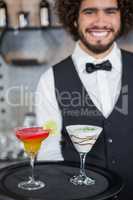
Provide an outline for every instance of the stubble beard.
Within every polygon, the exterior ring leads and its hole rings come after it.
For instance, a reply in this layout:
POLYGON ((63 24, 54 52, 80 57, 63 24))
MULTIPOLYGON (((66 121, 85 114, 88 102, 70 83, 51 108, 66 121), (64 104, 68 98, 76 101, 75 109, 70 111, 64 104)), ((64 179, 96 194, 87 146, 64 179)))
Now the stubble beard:
MULTIPOLYGON (((98 43, 96 45, 90 44, 92 43, 88 41, 81 30, 78 31, 79 35, 79 38, 80 40, 84 45, 87 49, 88 50, 94 53, 95 54, 100 54, 105 52, 109 50, 112 46, 115 41, 119 38, 120 34, 120 28, 116 33, 113 29, 111 30, 114 35, 112 39, 107 43, 109 44, 103 45, 102 45, 100 40, 96 42, 98 43)), ((87 29, 86 31, 88 31, 87 29)))

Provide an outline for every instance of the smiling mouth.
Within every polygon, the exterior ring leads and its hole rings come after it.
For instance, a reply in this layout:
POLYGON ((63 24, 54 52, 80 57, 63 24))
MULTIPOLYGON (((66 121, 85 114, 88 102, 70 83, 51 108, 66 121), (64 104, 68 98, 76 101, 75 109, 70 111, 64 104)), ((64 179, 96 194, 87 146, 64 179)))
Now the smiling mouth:
POLYGON ((110 33, 108 32, 90 32, 92 36, 97 37, 105 37, 110 33))
POLYGON ((105 37, 106 37, 110 34, 111 30, 89 30, 87 31, 90 35, 91 33, 91 36, 100 38, 105 37))

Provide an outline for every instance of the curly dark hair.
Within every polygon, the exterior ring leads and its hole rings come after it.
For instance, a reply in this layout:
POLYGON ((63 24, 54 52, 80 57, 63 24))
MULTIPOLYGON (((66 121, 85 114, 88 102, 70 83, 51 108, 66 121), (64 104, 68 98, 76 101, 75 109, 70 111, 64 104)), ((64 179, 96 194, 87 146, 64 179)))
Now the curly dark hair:
MULTIPOLYGON (((79 38, 78 31, 76 27, 74 26, 74 22, 77 21, 79 13, 79 11, 81 3, 84 0, 56 0, 56 4, 55 5, 60 22, 63 24, 65 29, 73 36, 74 40, 78 40, 79 38)), ((118 0, 118 4, 121 14, 121 22, 122 24, 121 29, 120 36, 127 34, 133 27, 133 0, 118 0)))

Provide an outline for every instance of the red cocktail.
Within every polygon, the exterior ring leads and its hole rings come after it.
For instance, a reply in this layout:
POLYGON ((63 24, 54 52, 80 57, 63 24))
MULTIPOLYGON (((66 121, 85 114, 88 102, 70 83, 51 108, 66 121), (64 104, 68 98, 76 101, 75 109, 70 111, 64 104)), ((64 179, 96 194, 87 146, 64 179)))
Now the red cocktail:
POLYGON ((45 186, 45 184, 41 181, 35 181, 34 176, 33 169, 34 171, 34 163, 35 157, 40 148, 41 144, 42 141, 46 139, 49 135, 49 130, 44 129, 41 127, 31 127, 27 128, 20 128, 16 129, 16 134, 17 138, 21 140, 23 142, 25 151, 29 156, 30 158, 30 162, 32 169, 32 175, 28 181, 22 182, 18 184, 18 187, 23 189, 30 190, 36 190, 41 188, 45 186))

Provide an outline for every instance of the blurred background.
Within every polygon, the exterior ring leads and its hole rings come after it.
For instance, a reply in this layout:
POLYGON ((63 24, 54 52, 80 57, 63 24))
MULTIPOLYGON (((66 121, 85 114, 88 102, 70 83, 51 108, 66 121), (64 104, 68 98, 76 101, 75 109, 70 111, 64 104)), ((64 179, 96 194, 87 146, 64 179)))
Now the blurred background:
MULTIPOLYGON (((55 0, 32 0, 28 1, 24 0, 0 0, 0 160, 11 159, 16 159, 20 156, 20 145, 14 137, 14 128, 18 126, 22 126, 25 124, 32 124, 35 119, 34 110, 34 97, 37 84, 42 73, 43 73, 52 65, 58 62, 72 53, 74 46, 74 42, 68 34, 64 30, 58 19, 55 9, 55 0)), ((133 31, 125 37, 120 39, 118 43, 121 47, 130 51, 133 51, 133 31)))

